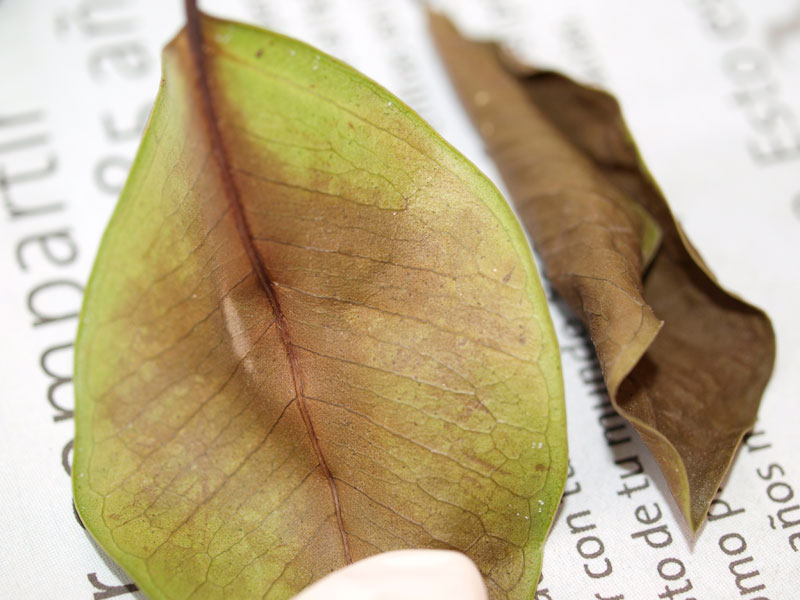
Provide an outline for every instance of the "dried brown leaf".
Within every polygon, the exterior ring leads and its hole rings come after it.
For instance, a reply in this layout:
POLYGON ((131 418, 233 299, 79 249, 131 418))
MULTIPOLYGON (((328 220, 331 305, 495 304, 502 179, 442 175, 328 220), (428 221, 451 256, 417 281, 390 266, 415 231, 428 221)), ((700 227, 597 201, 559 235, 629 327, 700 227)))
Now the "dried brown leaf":
POLYGON ((556 289, 584 321, 594 342, 614 408, 636 428, 656 459, 683 514, 694 531, 698 530, 744 434, 751 428, 774 361, 774 334, 765 313, 722 289, 677 225, 665 200, 643 165, 628 133, 616 100, 606 93, 579 85, 560 74, 525 69, 490 45, 467 41, 441 16, 431 15, 431 29, 455 86, 500 171, 556 289))

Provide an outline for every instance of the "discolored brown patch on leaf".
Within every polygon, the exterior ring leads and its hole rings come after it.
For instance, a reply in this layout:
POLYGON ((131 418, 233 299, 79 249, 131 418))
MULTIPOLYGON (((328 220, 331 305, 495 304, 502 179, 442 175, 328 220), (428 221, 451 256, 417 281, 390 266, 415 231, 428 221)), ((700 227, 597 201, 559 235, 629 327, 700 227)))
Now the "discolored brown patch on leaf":
POLYGON ((537 582, 543 543, 558 504, 566 472, 566 436, 558 351, 543 294, 523 231, 495 187, 399 100, 349 67, 301 43, 251 27, 205 16, 190 24, 164 51, 164 81, 132 172, 102 243, 87 290, 76 347, 76 439, 73 471, 76 505, 90 532, 151 598, 287 598, 330 571, 376 552, 404 548, 447 548, 462 551, 477 563, 497 599, 530 598, 537 582))
POLYGON ((753 426, 761 396, 774 362, 774 335, 767 315, 723 290, 681 232, 664 199, 642 164, 629 136, 616 101, 606 93, 577 84, 562 75, 523 68, 493 46, 464 40, 444 17, 431 15, 431 30, 459 94, 499 168, 555 288, 584 321, 594 343, 614 407, 633 424, 653 454, 692 530, 697 530, 744 434, 753 426))

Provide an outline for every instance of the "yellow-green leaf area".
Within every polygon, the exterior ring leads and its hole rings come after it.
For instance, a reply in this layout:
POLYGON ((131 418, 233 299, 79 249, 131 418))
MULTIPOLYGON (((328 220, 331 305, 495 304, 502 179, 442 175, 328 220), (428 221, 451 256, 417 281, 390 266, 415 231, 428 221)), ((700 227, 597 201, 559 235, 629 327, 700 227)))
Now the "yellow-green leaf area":
POLYGON ((567 466, 562 383, 556 341, 528 244, 513 214, 492 184, 399 100, 351 68, 302 43, 244 25, 202 17, 203 67, 214 115, 205 113, 196 57, 184 31, 164 51, 164 79, 135 164, 101 246, 87 290, 76 348, 76 433, 74 471, 75 504, 92 535, 151 598, 287 598, 330 571, 377 552, 402 548, 451 548, 468 554, 481 568, 492 598, 530 598, 536 587, 543 543, 562 491, 567 466), (215 145, 211 129, 219 130, 222 146, 215 145))

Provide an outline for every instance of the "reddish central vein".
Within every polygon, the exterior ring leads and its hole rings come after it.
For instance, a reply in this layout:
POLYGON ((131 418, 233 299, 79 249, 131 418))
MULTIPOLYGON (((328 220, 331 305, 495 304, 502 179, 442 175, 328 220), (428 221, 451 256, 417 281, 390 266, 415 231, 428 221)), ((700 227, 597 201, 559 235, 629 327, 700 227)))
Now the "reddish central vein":
POLYGON ((202 113, 207 126, 212 153, 220 169, 224 194, 228 198, 239 236, 258 280, 273 310, 279 335, 286 352, 294 385, 297 404, 321 470, 328 481, 333 500, 336 518, 347 564, 352 562, 348 540, 344 527, 337 486, 325 459, 308 410, 303 390, 303 381, 296 350, 291 340, 287 320, 281 308, 274 286, 260 254, 255 247, 252 233, 243 208, 239 191, 234 181, 229 160, 220 131, 208 80, 199 13, 195 0, 185 0, 187 20, 186 33, 188 37, 190 51, 197 76, 197 87, 202 113))

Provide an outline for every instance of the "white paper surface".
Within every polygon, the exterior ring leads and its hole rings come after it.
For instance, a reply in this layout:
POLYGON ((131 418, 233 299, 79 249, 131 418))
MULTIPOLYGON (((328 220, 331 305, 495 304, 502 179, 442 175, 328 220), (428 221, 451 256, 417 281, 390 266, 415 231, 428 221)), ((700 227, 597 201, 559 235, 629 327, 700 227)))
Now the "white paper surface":
MULTIPOLYGON (((768 312, 778 336, 776 369, 762 404, 757 430, 738 455, 710 520, 692 541, 651 457, 630 427, 609 414, 591 347, 563 306, 552 310, 561 345, 567 396, 571 473, 565 498, 547 544, 538 599, 795 599, 800 581, 800 321, 796 308, 800 279, 800 4, 795 0, 755 2, 728 0, 641 1, 450 0, 439 2, 469 33, 501 39, 526 57, 609 89, 618 96, 644 157, 686 231, 722 283, 768 312)), ((72 350, 80 299, 101 234, 133 156, 160 77, 159 50, 182 24, 181 3, 176 0, 0 0, 0 325, 4 334, 0 388, 0 528, 0 598, 100 599, 139 596, 129 579, 94 545, 73 515, 69 474, 73 431, 71 374, 72 350)), ((456 99, 427 35, 420 3, 410 0, 299 0, 287 2, 213 0, 201 4, 208 12, 261 24, 312 43, 357 67, 404 99, 503 188, 456 99)))

